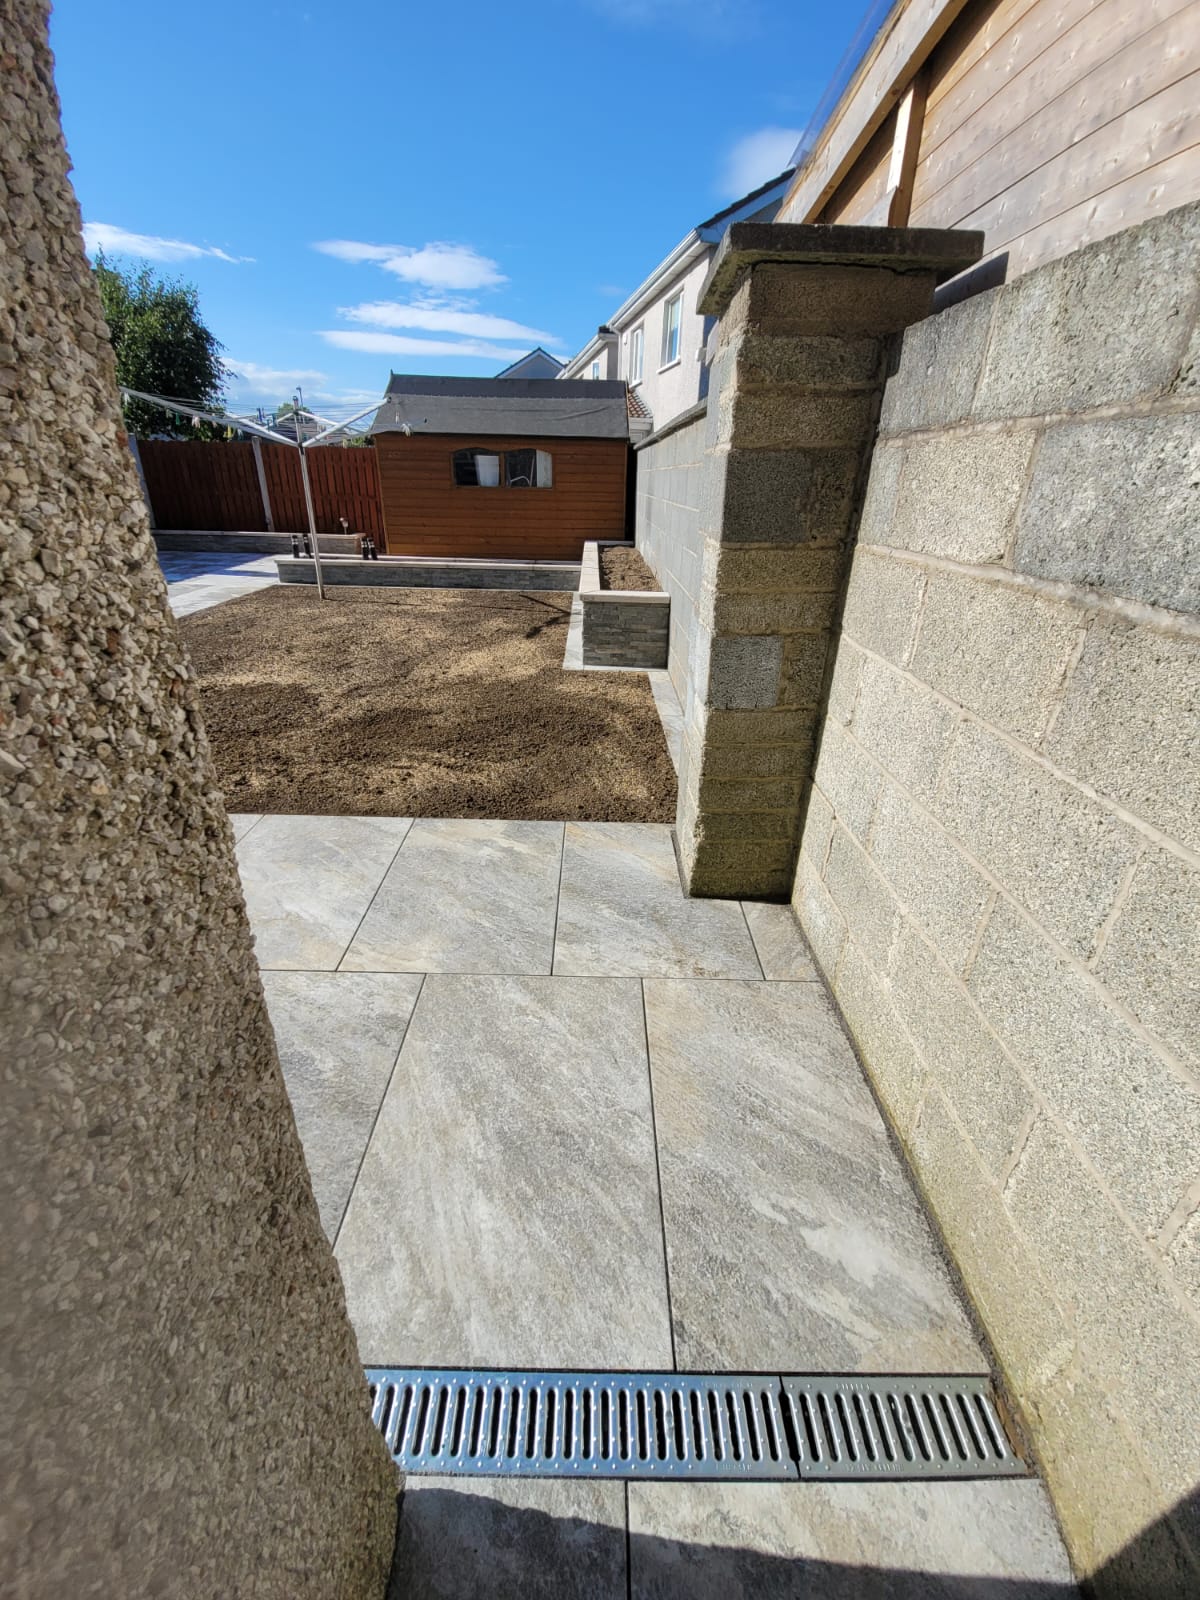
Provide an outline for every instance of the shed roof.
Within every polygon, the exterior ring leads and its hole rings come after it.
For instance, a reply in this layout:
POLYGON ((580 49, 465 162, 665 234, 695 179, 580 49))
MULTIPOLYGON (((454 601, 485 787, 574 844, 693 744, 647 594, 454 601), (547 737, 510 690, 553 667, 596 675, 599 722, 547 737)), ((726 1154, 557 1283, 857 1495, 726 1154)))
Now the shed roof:
POLYGON ((468 379, 415 375, 393 375, 371 430, 372 434, 407 430, 414 433, 460 435, 468 434, 558 437, 627 438, 629 433, 625 383, 599 380, 468 379))

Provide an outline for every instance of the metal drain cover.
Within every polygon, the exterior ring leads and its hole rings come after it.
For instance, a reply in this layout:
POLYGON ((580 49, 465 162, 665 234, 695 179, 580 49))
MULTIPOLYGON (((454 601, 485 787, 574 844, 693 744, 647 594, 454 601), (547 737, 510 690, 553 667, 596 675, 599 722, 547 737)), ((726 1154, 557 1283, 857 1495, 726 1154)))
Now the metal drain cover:
POLYGON ((714 1375, 367 1368, 374 1418, 397 1465, 410 1474, 570 1476, 766 1480, 848 1480, 1025 1476, 1030 1471, 1008 1440, 987 1378, 951 1376, 867 1377, 856 1375, 714 1375))

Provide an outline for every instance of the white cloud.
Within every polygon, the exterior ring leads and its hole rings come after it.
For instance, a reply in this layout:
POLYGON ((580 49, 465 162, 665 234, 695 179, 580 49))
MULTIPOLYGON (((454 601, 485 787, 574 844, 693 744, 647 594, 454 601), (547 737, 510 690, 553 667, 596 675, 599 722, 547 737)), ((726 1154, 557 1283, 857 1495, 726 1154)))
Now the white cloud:
POLYGON ((429 243, 419 248, 399 245, 378 245, 346 240, 316 242, 313 249, 350 263, 373 262, 404 280, 438 289, 459 291, 500 286, 509 280, 498 270, 498 263, 468 246, 448 243, 429 243))
POLYGON ((784 127, 768 126, 744 137, 735 143, 726 156, 720 179, 720 192, 732 198, 743 196, 784 171, 790 164, 793 153, 801 137, 801 131, 784 127))
POLYGON ((527 353, 527 348, 510 348, 475 339, 453 340, 426 339, 380 332, 337 330, 324 330, 319 334, 326 342, 338 348, 383 355, 426 356, 434 357, 460 356, 483 360, 510 362, 527 353))
POLYGON ((123 254, 166 263, 209 257, 232 263, 252 262, 254 258, 232 255, 216 247, 207 247, 180 240, 136 233, 114 225, 90 221, 82 226, 86 252, 93 254, 101 250, 109 254, 123 254))
POLYGON ((232 389, 236 392, 245 392, 257 395, 291 390, 298 384, 314 384, 327 382, 327 376, 324 372, 306 369, 280 369, 252 362, 229 359, 223 361, 232 389))
POLYGON ((380 301, 339 308, 339 313, 350 321, 385 328, 409 328, 481 338, 518 339, 534 344, 562 345, 563 341, 552 334, 500 316, 472 311, 462 304, 444 305, 380 301))

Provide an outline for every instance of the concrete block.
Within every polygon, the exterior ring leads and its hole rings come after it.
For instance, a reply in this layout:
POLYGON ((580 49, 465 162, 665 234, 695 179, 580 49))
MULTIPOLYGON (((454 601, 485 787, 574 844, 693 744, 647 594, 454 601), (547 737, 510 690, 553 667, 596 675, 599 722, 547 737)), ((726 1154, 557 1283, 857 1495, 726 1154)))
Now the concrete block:
POLYGON ((1061 767, 1192 848, 1200 851, 1200 785, 1196 781, 1196 753, 1200 745, 1200 640, 1162 633, 1113 619, 1096 618, 1089 629, 1084 649, 1068 683, 1063 706, 1045 745, 1046 754, 1061 767))
POLYGON ((1160 850, 1151 852, 1140 863, 1096 969, 1099 978, 1147 1028, 1185 1060, 1200 1065, 1200 874, 1177 857, 1160 850))
POLYGON ((1107 589, 1131 598, 1188 612, 1200 611, 1200 427, 1194 414, 1069 423, 1051 428, 1045 433, 1019 519, 1014 559, 1017 571, 1107 589))
POLYGON ((705 549, 705 581, 720 593, 762 593, 773 594, 796 593, 832 594, 839 590, 845 556, 841 546, 817 546, 805 543, 781 544, 765 549, 731 546, 709 539, 705 549))
POLYGON ((1126 230, 1029 273, 998 292, 990 344, 974 405, 979 417, 1035 416, 1147 398, 1165 392, 1176 377, 1189 333, 1200 253, 1200 218, 1194 205, 1126 230))
POLYGON ((799 836, 799 816, 796 804, 784 811, 757 811, 745 809, 718 810, 702 795, 700 803, 700 829, 706 843, 730 841, 751 844, 758 842, 770 844, 785 840, 796 847, 799 836))
POLYGON ((875 388, 882 379, 882 342, 872 337, 804 336, 775 335, 752 332, 742 333, 732 347, 736 352, 736 382, 739 389, 754 387, 785 387, 799 391, 875 388))
POLYGON ((961 974, 969 960, 985 908, 991 898, 992 888, 956 848, 941 827, 916 807, 911 800, 893 785, 885 783, 870 835, 869 850, 872 861, 888 882, 910 916, 920 925, 950 968, 961 974))
POLYGON ((843 947, 834 990, 844 1019, 889 1118, 903 1140, 911 1134, 926 1081, 925 1068, 898 1017, 885 981, 880 979, 853 941, 843 947))
POLYGON ((849 579, 843 616, 843 630, 866 649, 905 665, 915 633, 917 617, 926 581, 924 571, 914 565, 890 560, 860 549, 855 553, 849 579))
POLYGON ((1017 737, 1033 743, 1042 735, 1054 710, 1067 665, 1085 621, 1078 608, 996 583, 936 570, 929 574, 921 631, 912 659, 912 671, 947 696, 1017 737))
POLYGON ((968 986, 986 1020, 1020 1065, 1025 1076, 1061 1120, 1139 1230, 1150 1236, 1162 1226, 1196 1173, 1200 1136, 1200 1086, 1183 1081, 1107 1004, 1105 991, 1093 977, 1066 963, 1011 906, 1002 900, 993 911, 968 986))
MULTIPOLYGON (((851 726, 857 740, 922 803, 930 804, 936 791, 944 758, 960 715, 923 687, 871 657, 863 657, 851 726)), ((839 651, 839 664, 845 648, 839 651)))
POLYGON ((859 448, 866 443, 875 417, 876 400, 872 392, 851 392, 811 395, 791 389, 738 389, 724 426, 730 430, 719 435, 720 442, 731 442, 734 448, 771 449, 850 447, 859 448))
POLYGON ((866 266, 782 265, 766 263, 756 266, 736 292, 721 320, 722 336, 727 338, 744 328, 757 332, 848 337, 896 332, 929 315, 935 283, 933 272, 898 272, 866 266))
POLYGON ((958 1120, 989 1170, 999 1177, 1018 1140, 1024 1121, 1036 1104, 1028 1086, 971 1003, 963 983, 942 964, 910 925, 905 923, 896 942, 890 966, 891 991, 897 1013, 905 1025, 930 1075, 953 1106, 958 1120))
POLYGON ((833 641, 828 633, 812 634, 790 634, 784 641, 783 660, 780 683, 779 704, 787 706, 819 706, 823 697, 826 665, 830 649, 833 641))
POLYGON ((851 642, 843 637, 839 642, 832 675, 826 712, 827 718, 844 726, 851 723, 864 664, 871 660, 862 655, 851 642))
POLYGON ((1176 1282, 1200 1310, 1200 1209, 1198 1207, 1175 1237, 1167 1253, 1166 1262, 1176 1282))
POLYGON ((831 594, 793 593, 775 594, 728 594, 719 590, 713 600, 713 627, 716 632, 746 635, 771 634, 790 634, 803 631, 828 630, 832 625, 837 597, 831 594))
POLYGON ((802 824, 802 848, 819 872, 823 871, 833 830, 834 820, 833 810, 828 801, 818 788, 814 786, 809 788, 802 824))
POLYGON ((1032 1131, 1006 1191, 1006 1201, 1016 1223, 1073 1310, 1082 1359, 1108 1388, 1119 1413, 1136 1420, 1140 1433, 1152 1443, 1156 1476, 1166 1502, 1192 1494, 1200 1467, 1200 1450, 1195 1427, 1195 1396, 1200 1393, 1200 1348, 1195 1321, 1171 1292, 1164 1277, 1059 1130, 1048 1118, 1041 1118, 1032 1131))
POLYGON ((882 772, 838 724, 826 720, 817 757, 816 780, 840 821, 862 842, 866 839, 882 784, 882 772))
POLYGON ((816 868, 802 851, 797 864, 791 903, 821 969, 828 980, 834 976, 846 937, 845 920, 829 894, 816 868))
POLYGON ((794 544, 812 540, 837 541, 849 534, 860 462, 858 448, 811 448, 799 446, 780 450, 717 450, 706 456, 701 496, 700 525, 706 532, 718 534, 726 544, 794 544))
POLYGON ((1037 434, 1031 430, 1014 433, 980 432, 910 442, 906 448, 892 520, 890 543, 894 546, 970 562, 1001 562, 1006 555, 1018 504, 1023 492, 1037 434))
POLYGON ((843 827, 835 825, 825 873, 826 888, 845 921, 849 935, 875 971, 882 972, 887 966, 888 958, 900 920, 898 904, 888 885, 873 867, 866 853, 843 827))
POLYGON ((858 532, 858 544, 893 545, 892 530, 900 479, 905 453, 903 445, 881 440, 875 447, 870 464, 869 475, 858 532))
POLYGON ((981 294, 910 326, 905 331, 896 371, 888 377, 881 414, 881 433, 888 435, 960 421, 970 414, 987 344, 998 289, 981 294))
POLYGON ((812 739, 816 724, 816 717, 812 711, 785 709, 772 711, 744 711, 715 708, 708 710, 704 734, 709 745, 734 747, 807 746, 812 739))
POLYGON ((771 745, 760 748, 749 745, 727 746, 706 741, 700 758, 704 777, 752 780, 771 778, 799 779, 809 772, 814 739, 810 736, 803 744, 771 745))
POLYGON ((761 709, 775 706, 778 700, 783 653, 783 640, 777 637, 757 638, 713 638, 708 669, 708 703, 718 709, 761 709))
POLYGON ((785 810, 797 815, 802 791, 802 779, 798 776, 793 779, 730 779, 714 777, 705 771, 698 776, 698 797, 702 813, 743 813, 785 810))
POLYGON ((932 808, 946 827, 1053 937, 1085 960, 1092 953, 1096 937, 1139 850, 1141 841, 1113 814, 973 722, 963 722, 957 730, 945 762, 942 786, 932 808))
POLYGON ((795 845, 791 842, 710 840, 704 835, 702 819, 697 832, 695 856, 689 872, 689 893, 696 896, 722 899, 783 898, 789 891, 794 873, 796 853, 795 845))

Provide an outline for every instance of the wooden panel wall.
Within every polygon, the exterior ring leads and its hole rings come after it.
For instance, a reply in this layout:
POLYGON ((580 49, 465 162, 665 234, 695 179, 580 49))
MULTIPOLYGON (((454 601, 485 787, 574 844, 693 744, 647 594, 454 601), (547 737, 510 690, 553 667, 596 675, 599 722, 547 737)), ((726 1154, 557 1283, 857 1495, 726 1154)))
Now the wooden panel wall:
POLYGON ((508 438, 387 433, 376 436, 387 551, 391 555, 414 555, 578 560, 586 539, 624 539, 628 443, 622 440, 508 438), (462 488, 452 482, 451 452, 467 447, 496 450, 536 448, 548 451, 554 460, 552 489, 462 488))
POLYGON ((148 494, 159 529, 261 532, 267 528, 252 446, 244 442, 139 440, 139 453, 148 494))
POLYGON ((989 256, 1008 253, 1008 277, 1200 195, 1200 0, 988 0, 968 7, 931 56, 926 109, 910 217, 912 226, 982 228, 989 256))
POLYGON ((823 213, 821 221, 831 223, 862 223, 876 211, 883 199, 886 189, 897 116, 894 110, 868 143, 823 213))

